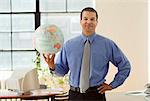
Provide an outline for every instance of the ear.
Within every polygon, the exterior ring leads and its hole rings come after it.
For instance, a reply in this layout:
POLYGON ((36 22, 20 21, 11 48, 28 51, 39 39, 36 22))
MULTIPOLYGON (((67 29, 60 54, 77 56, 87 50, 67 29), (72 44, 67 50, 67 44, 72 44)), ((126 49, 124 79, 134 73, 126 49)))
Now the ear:
POLYGON ((98 23, 98 19, 96 22, 96 27, 98 23))
POLYGON ((80 19, 80 26, 82 22, 80 19))

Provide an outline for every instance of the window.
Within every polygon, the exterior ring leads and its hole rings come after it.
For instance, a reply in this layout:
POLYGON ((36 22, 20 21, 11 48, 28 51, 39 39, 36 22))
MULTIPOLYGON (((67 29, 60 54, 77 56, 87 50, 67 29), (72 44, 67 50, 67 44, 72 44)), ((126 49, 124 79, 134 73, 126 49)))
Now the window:
POLYGON ((33 67, 34 63, 33 60, 34 60, 36 56, 36 52, 32 45, 32 38, 35 28, 35 13, 36 9, 35 4, 36 6, 36 0, 1 0, 0 3, 0 45, 0 59, 1 61, 0 70, 11 70, 19 68, 24 68, 33 67))
MULTIPOLYGON (((0 0, 0 52, 0 59, 1 61, 0 70, 12 70, 21 68, 25 68, 34 67, 34 61, 36 58, 36 51, 33 46, 33 37, 35 29, 39 26, 46 23, 51 24, 55 24, 61 28, 64 35, 65 41, 74 36, 78 35, 81 31, 81 30, 79 22, 79 16, 81 9, 87 6, 91 6, 94 7, 94 0, 74 0, 24 0, 0 0), (78 6, 73 6, 76 5, 78 6)), ((41 64, 44 68, 45 67, 45 63, 42 59, 41 64)))

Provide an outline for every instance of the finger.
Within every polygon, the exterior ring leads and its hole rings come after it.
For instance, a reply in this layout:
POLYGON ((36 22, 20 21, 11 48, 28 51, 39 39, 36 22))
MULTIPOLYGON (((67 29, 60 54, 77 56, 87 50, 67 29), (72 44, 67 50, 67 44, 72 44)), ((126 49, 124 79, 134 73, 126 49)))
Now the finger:
POLYGON ((107 90, 107 87, 104 87, 98 91, 102 92, 104 91, 107 90))
POLYGON ((101 91, 106 87, 104 87, 103 86, 98 89, 100 91, 101 91))
POLYGON ((102 85, 97 89, 99 90, 105 87, 103 86, 105 85, 102 85))
POLYGON ((107 91, 105 90, 103 91, 102 91, 99 93, 103 94, 107 91))
POLYGON ((52 54, 52 58, 55 58, 55 54, 52 54))
POLYGON ((102 94, 104 90, 102 89, 98 91, 100 92, 98 93, 101 93, 102 94))
POLYGON ((50 61, 50 53, 46 54, 43 54, 43 56, 46 62, 50 61))
POLYGON ((104 86, 103 88, 99 90, 100 93, 104 93, 109 90, 112 90, 112 87, 108 85, 109 86, 104 86))
POLYGON ((104 92, 108 89, 106 88, 104 88, 100 90, 99 93, 104 94, 102 93, 106 93, 104 92))
POLYGON ((43 52, 43 56, 46 61, 46 57, 44 53, 43 52))
POLYGON ((52 54, 48 53, 47 56, 47 58, 50 58, 50 55, 52 54))
POLYGON ((108 86, 108 84, 104 82, 105 83, 102 83, 100 87, 97 89, 99 90, 103 88, 108 86))

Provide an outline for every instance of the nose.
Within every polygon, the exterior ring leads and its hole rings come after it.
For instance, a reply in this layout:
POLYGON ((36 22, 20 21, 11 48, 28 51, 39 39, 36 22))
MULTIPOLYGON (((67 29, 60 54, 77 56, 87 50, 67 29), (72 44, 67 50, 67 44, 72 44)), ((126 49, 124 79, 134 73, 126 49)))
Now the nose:
POLYGON ((87 23, 91 23, 91 20, 87 20, 87 23))

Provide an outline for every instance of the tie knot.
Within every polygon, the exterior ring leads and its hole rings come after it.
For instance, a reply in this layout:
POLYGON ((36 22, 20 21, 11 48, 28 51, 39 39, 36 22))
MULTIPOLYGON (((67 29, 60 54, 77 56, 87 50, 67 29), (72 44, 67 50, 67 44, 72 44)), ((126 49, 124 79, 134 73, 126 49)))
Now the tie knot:
POLYGON ((85 42, 85 43, 89 43, 90 45, 90 40, 87 38, 85 42))

